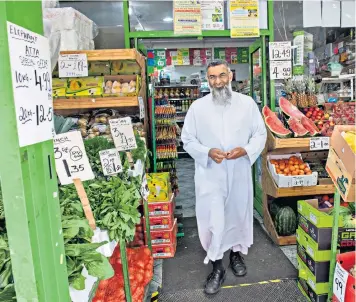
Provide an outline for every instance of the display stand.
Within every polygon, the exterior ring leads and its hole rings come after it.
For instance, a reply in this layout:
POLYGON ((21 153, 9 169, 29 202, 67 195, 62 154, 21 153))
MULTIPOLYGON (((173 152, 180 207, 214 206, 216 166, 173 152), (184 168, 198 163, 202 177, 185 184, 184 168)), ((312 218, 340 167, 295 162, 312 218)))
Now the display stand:
MULTIPOLYGON (((275 198, 282 197, 304 196, 313 195, 332 194, 335 190, 333 183, 327 184, 320 184, 316 186, 291 187, 289 188, 279 188, 274 181, 267 165, 267 154, 276 154, 280 155, 285 154, 290 154, 298 152, 313 152, 310 148, 310 142, 311 138, 289 138, 283 139, 274 137, 268 129, 267 142, 263 155, 262 166, 263 192, 263 219, 268 232, 275 243, 279 245, 287 245, 296 244, 296 235, 286 236, 279 236, 276 230, 271 216, 269 210, 268 198, 271 197, 275 198)), ((325 158, 327 155, 325 152, 325 158)))

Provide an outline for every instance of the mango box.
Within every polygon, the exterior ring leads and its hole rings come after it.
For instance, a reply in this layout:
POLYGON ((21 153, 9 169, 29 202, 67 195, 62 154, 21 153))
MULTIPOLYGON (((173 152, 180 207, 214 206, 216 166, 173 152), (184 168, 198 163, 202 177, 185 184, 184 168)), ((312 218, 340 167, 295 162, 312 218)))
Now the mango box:
POLYGON ((300 278, 298 278, 298 287, 304 295, 305 296, 307 297, 309 301, 316 302, 327 302, 328 294, 325 294, 317 295, 313 290, 308 284, 306 281, 300 278))
POLYGON ((169 172, 164 172, 160 173, 148 173, 147 176, 147 184, 150 192, 148 198, 148 202, 165 202, 169 201, 171 190, 170 176, 169 172))
POLYGON ((70 98, 81 97, 101 97, 103 93, 103 90, 104 78, 100 76, 96 77, 73 78, 68 78, 68 82, 66 92, 66 97, 70 98))
POLYGON ((171 244, 153 245, 152 248, 152 255, 154 259, 160 259, 173 258, 175 254, 177 245, 176 241, 175 243, 171 244))
MULTIPOLYGON (((177 232, 178 228, 177 219, 174 219, 174 224, 172 228, 168 230, 151 230, 150 232, 152 245, 170 244, 174 244, 176 241, 177 232)), ((145 232, 145 237, 147 243, 147 232, 145 232)))
MULTIPOLYGON (((169 230, 173 227, 174 223, 174 217, 172 213, 171 215, 163 216, 157 216, 149 217, 150 230, 152 231, 157 230, 169 230)), ((144 224, 144 229, 146 232, 146 224, 144 224)))
POLYGON ((306 248, 298 242, 297 243, 297 253, 299 257, 308 268, 315 277, 316 278, 316 282, 327 282, 329 281, 329 277, 330 261, 327 261, 317 262, 306 252, 306 248))
POLYGON ((348 174, 355 180, 356 174, 356 155, 346 141, 342 136, 342 132, 351 131, 356 131, 356 126, 347 126, 337 125, 334 129, 330 141, 330 145, 335 152, 339 159, 343 164, 348 174))
POLYGON ((67 79, 52 78, 52 93, 54 98, 62 98, 66 96, 67 80, 67 79))
POLYGON ((88 62, 88 75, 91 76, 102 76, 110 74, 111 66, 110 61, 92 61, 88 62))
POLYGON ((148 203, 148 209, 149 215, 150 217, 157 216, 163 216, 172 215, 174 214, 175 206, 174 194, 171 193, 170 196, 170 200, 167 202, 152 202, 148 203))
POLYGON ((329 148, 329 154, 326 165, 326 169, 330 176, 330 177, 337 188, 341 196, 345 201, 350 202, 355 202, 356 198, 355 188, 355 178, 353 173, 352 175, 349 171, 353 170, 355 167, 350 168, 352 162, 346 164, 340 159, 338 155, 333 148, 329 148))
POLYGON ((327 282, 317 282, 315 277, 310 271, 308 268, 299 257, 300 256, 297 256, 298 266, 298 274, 300 279, 302 279, 306 280, 306 282, 317 295, 326 294, 328 293, 329 287, 329 283, 327 282))

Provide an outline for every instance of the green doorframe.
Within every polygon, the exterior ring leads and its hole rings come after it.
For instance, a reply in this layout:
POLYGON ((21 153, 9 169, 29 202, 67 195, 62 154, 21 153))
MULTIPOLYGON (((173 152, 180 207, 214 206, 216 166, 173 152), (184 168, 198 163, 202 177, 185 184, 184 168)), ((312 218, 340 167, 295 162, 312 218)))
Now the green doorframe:
POLYGON ((43 35, 42 7, 41 1, 0 1, 0 51, 1 63, 0 74, 1 108, 0 115, 2 131, 4 135, 0 152, 0 176, 6 221, 7 231, 11 253, 12 270, 14 278, 17 301, 63 302, 70 301, 69 290, 58 195, 58 190, 52 140, 25 147, 19 147, 13 91, 7 33, 7 20, 36 33, 43 35))

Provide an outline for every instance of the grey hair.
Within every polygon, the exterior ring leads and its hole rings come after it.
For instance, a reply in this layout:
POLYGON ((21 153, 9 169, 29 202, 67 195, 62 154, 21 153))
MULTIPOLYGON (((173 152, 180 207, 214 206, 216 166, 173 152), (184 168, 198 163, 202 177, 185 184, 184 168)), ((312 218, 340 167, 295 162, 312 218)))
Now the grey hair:
POLYGON ((214 60, 209 63, 206 69, 207 72, 210 67, 213 67, 217 66, 222 65, 226 66, 229 71, 230 71, 229 64, 228 65, 227 61, 220 59, 216 59, 218 60, 214 60))

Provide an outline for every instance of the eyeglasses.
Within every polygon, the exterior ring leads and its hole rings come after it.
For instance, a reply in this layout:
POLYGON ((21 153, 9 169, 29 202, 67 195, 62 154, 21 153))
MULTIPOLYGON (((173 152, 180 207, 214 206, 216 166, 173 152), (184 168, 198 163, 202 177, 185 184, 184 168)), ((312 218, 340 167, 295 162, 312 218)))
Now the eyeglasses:
POLYGON ((214 81, 214 82, 219 78, 221 80, 226 80, 228 76, 227 74, 223 73, 217 76, 213 75, 208 76, 208 78, 210 81, 214 81))

